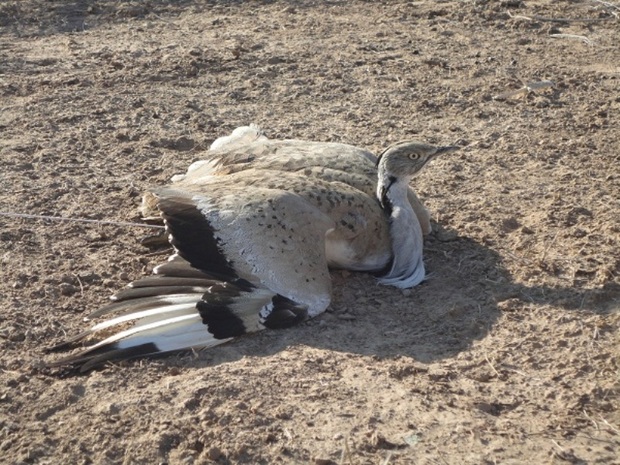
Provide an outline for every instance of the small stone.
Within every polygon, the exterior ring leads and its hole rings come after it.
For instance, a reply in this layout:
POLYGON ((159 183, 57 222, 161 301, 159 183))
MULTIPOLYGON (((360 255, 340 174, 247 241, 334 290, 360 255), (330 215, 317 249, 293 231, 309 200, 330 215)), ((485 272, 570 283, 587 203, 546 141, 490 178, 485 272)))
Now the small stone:
POLYGON ((275 56, 274 57, 270 57, 267 61, 267 63, 273 65, 280 64, 286 62, 286 61, 284 58, 275 56))
POLYGON ((521 226, 517 219, 513 217, 509 218, 507 218, 502 220, 501 227, 502 231, 507 232, 511 232, 517 229, 521 226))
POLYGON ((246 404, 243 402, 237 402, 239 403, 235 404, 235 408, 242 410, 247 410, 248 408, 247 404, 246 404))
POLYGON ((283 420, 290 420, 292 416, 291 415, 289 412, 285 411, 280 411, 275 414, 276 418, 283 420))
POLYGON ((4 441, 0 444, 0 450, 6 451, 7 450, 12 446, 15 441, 11 438, 4 441))
POLYGON ((63 296, 70 296, 76 293, 79 289, 75 286, 71 284, 67 283, 63 283, 59 284, 60 292, 63 296))
POLYGON ((456 231, 448 230, 442 230, 444 229, 437 231, 436 236, 437 240, 441 242, 450 242, 455 240, 459 237, 456 231))
POLYGON ((386 439, 384 436, 377 432, 375 432, 372 436, 371 440, 371 444, 374 449, 393 449, 397 447, 397 445, 386 439))
POLYGON ((325 458, 315 458, 314 460, 314 464, 317 465, 336 465, 336 461, 335 463, 333 460, 325 458))
POLYGON ((119 405, 115 403, 111 403, 107 406, 107 410, 109 414, 114 415, 119 414, 121 409, 119 405))
POLYGON ((61 283, 64 283, 74 285, 78 284, 78 280, 77 280, 76 276, 69 274, 63 274, 60 279, 61 283))
POLYGON ((23 342, 25 339, 25 334, 21 332, 15 331, 14 331, 10 333, 8 339, 13 342, 23 342))
POLYGON ((80 280, 83 282, 91 284, 92 283, 99 283, 102 281, 102 277, 99 275, 93 272, 88 272, 90 273, 83 273, 79 275, 80 280))

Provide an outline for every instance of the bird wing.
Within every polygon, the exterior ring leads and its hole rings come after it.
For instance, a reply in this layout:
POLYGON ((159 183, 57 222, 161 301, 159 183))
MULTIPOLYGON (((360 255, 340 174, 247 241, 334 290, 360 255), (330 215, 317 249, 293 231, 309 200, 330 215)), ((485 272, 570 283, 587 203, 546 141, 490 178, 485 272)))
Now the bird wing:
POLYGON ((325 254, 325 234, 335 226, 327 216, 294 193, 257 188, 253 189, 230 186, 226 194, 214 186, 215 198, 194 192, 163 188, 154 192, 175 253, 168 262, 156 267, 153 275, 132 283, 129 288, 116 294, 113 302, 92 314, 91 318, 107 317, 104 321, 51 349, 60 350, 73 346, 81 340, 99 337, 94 343, 75 354, 49 365, 77 365, 82 370, 87 370, 109 361, 160 354, 187 349, 212 347, 244 334, 262 329, 287 327, 324 311, 331 298, 331 284, 325 254))

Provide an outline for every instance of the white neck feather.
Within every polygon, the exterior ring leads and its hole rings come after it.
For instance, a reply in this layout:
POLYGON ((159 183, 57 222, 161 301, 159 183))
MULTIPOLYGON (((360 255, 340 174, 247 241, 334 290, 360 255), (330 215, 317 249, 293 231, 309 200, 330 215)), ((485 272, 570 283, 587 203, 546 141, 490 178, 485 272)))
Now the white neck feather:
POLYGON ((391 209, 390 218, 390 232, 392 247, 393 261, 390 271, 384 276, 378 279, 381 284, 391 285, 401 288, 413 287, 423 281, 425 274, 423 259, 423 233, 421 227, 407 196, 409 179, 405 178, 396 180, 380 170, 379 180, 377 190, 377 195, 381 204, 390 203, 383 208, 391 209), (383 193, 386 188, 387 192, 383 193))

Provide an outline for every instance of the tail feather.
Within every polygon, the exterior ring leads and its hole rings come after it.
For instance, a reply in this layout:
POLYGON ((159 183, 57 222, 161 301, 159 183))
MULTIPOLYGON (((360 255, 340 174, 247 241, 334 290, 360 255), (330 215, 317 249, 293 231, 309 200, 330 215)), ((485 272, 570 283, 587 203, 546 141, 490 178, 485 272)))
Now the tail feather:
POLYGON ((86 371, 108 361, 163 354, 169 352, 210 347, 226 342, 236 336, 265 328, 259 322, 259 313, 271 300, 274 294, 266 289, 238 287, 234 283, 220 282, 200 292, 182 293, 131 298, 114 302, 92 314, 91 318, 112 315, 108 318, 49 350, 67 350, 83 340, 94 338, 93 343, 72 355, 50 364, 50 366, 70 365, 79 367, 81 371, 86 371))
POLYGON ((145 322, 139 322, 131 328, 121 331, 93 345, 88 349, 95 349, 106 346, 117 341, 121 341, 118 347, 123 348, 148 342, 157 344, 153 338, 166 333, 161 331, 163 327, 167 331, 171 331, 181 323, 188 321, 200 321, 200 315, 192 314, 168 318, 164 320, 145 322), (135 345, 136 339, 140 339, 139 343, 135 345))
POLYGON ((91 329, 91 333, 95 333, 112 327, 120 324, 138 320, 135 326, 138 327, 147 325, 153 322, 166 321, 168 317, 184 312, 188 312, 188 314, 195 315, 196 311, 196 307, 195 302, 187 304, 167 305, 163 307, 158 307, 140 311, 129 311, 116 317, 94 325, 91 329))
POLYGON ((146 287, 130 288, 120 291, 113 296, 111 300, 118 301, 125 301, 132 299, 147 297, 162 296, 168 294, 203 294, 208 291, 211 286, 155 286, 153 287, 146 287))
POLYGON ((157 356, 165 353, 206 348, 215 346, 247 333, 269 328, 283 328, 291 326, 306 318, 307 307, 259 286, 248 290, 244 286, 238 287, 233 283, 222 282, 209 288, 206 293, 175 294, 139 298, 116 302, 97 312, 95 317, 112 313, 112 317, 94 325, 89 329, 67 340, 52 349, 68 349, 83 339, 94 337, 93 343, 74 354, 52 363, 48 366, 61 366, 70 365, 86 371, 108 362, 146 356, 157 356))
MULTIPOLYGON (((228 342, 232 338, 222 339, 217 339, 207 333, 202 322, 189 319, 183 323, 173 323, 157 328, 151 328, 147 331, 140 332, 120 341, 98 347, 82 357, 77 363, 81 365, 79 371, 84 372, 110 361, 127 360, 138 357, 161 356, 183 350, 194 349, 204 349, 228 342)), ((70 364, 75 364, 76 360, 72 360, 70 364)))
POLYGON ((227 342, 231 339, 217 339, 207 332, 199 314, 192 314, 175 317, 160 321, 152 321, 147 324, 143 322, 131 328, 113 335, 87 348, 79 353, 51 363, 50 366, 78 365, 81 372, 87 371, 109 361, 125 360, 140 357, 161 355, 182 350, 207 348, 227 342))
POLYGON ((156 306, 167 304, 176 304, 186 302, 198 302, 203 295, 215 286, 220 285, 221 281, 215 279, 211 276, 193 267, 185 260, 175 254, 170 258, 168 262, 155 268, 154 275, 142 278, 129 284, 127 288, 118 292, 111 297, 112 303, 103 307, 92 313, 85 319, 89 320, 111 313, 132 309, 137 311, 156 306))
MULTIPOLYGON (((164 330, 174 328, 174 326, 185 321, 199 319, 198 315, 193 314, 189 315, 183 315, 145 324, 138 324, 128 329, 116 333, 86 348, 77 354, 69 356, 58 361, 50 363, 50 366, 71 365, 78 364, 91 359, 96 356, 119 349, 127 349, 131 347, 136 347, 147 343, 152 344, 157 351, 160 351, 156 341, 153 337, 162 332, 162 327, 164 330)), ((92 334, 92 327, 89 333, 92 334)))
POLYGON ((215 284, 219 281, 209 278, 205 273, 204 277, 195 278, 189 277, 168 276, 162 275, 155 275, 143 278, 133 282, 128 286, 131 288, 151 287, 164 286, 210 286, 215 284))
MULTIPOLYGON (((90 328, 49 349, 51 351, 57 351, 68 347, 88 337, 122 324, 130 322, 135 322, 133 328, 140 328, 150 324, 159 322, 164 323, 176 317, 184 315, 196 316, 196 299, 194 296, 188 303, 172 305, 167 305, 145 308, 138 310, 134 308, 128 310, 113 318, 94 325, 90 328)), ((115 335, 123 334, 127 334, 124 332, 120 332, 115 335)), ((90 347, 95 347, 96 345, 90 347)))
MULTIPOLYGON (((97 367, 107 362, 126 360, 139 357, 153 356, 161 354, 155 345, 151 343, 144 344, 122 349, 116 348, 110 348, 98 354, 92 353, 79 358, 77 357, 68 361, 72 364, 80 364, 79 372, 85 372, 97 367)), ((57 363, 58 366, 67 364, 62 361, 57 363)))
MULTIPOLYGON (((91 334, 91 330, 89 329, 77 334, 67 339, 60 343, 46 349, 46 352, 55 352, 72 349, 76 343, 82 340, 87 337, 91 334)), ((52 366, 61 365, 65 363, 62 363, 53 362, 48 365, 52 366)))
POLYGON ((160 296, 153 296, 140 298, 136 298, 126 301, 116 301, 103 307, 88 315, 84 320, 88 321, 108 314, 126 311, 138 311, 165 305, 170 305, 193 302, 195 303, 201 299, 203 293, 195 293, 175 294, 177 293, 160 296))
POLYGON ((238 336, 268 328, 274 329, 292 326, 307 318, 307 306, 295 302, 262 287, 254 287, 248 290, 244 285, 238 286, 229 282, 222 282, 210 287, 206 293, 175 294, 139 298, 116 302, 95 313, 95 317, 114 313, 110 318, 94 325, 89 329, 65 341, 51 350, 69 349, 81 340, 95 338, 91 344, 74 354, 52 363, 48 366, 71 365, 85 371, 109 361, 160 355, 165 353, 206 348, 221 344, 238 336))
POLYGON ((161 264, 154 268, 153 273, 156 275, 170 276, 178 278, 200 278, 204 279, 209 277, 209 275, 202 271, 191 266, 189 262, 177 254, 173 254, 166 263, 161 264))

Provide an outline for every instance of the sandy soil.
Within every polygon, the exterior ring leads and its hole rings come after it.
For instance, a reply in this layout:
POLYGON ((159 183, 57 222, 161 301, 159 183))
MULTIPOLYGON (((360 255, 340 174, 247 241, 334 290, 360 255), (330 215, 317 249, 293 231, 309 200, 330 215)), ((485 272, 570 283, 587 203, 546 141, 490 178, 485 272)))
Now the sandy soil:
POLYGON ((433 213, 436 231, 426 240, 428 282, 408 292, 380 286, 368 275, 334 272, 335 297, 327 314, 289 331, 268 331, 201 353, 118 364, 78 377, 45 368, 45 348, 85 328, 81 316, 105 303, 110 293, 148 272, 165 257, 139 244, 145 229, 0 217, 0 462, 14 464, 189 464, 193 463, 248 464, 620 464, 619 338, 620 308, 620 31, 617 7, 594 1, 365 2, 361 1, 75 1, 11 0, 0 3, 0 211, 136 222, 141 191, 163 183, 197 159, 213 139, 251 121, 262 125, 270 136, 353 143, 377 151, 398 140, 414 138, 440 143, 459 143, 466 148, 431 165, 416 186, 433 213), (511 97, 493 98, 522 87, 523 82, 552 80, 556 86, 511 97))

